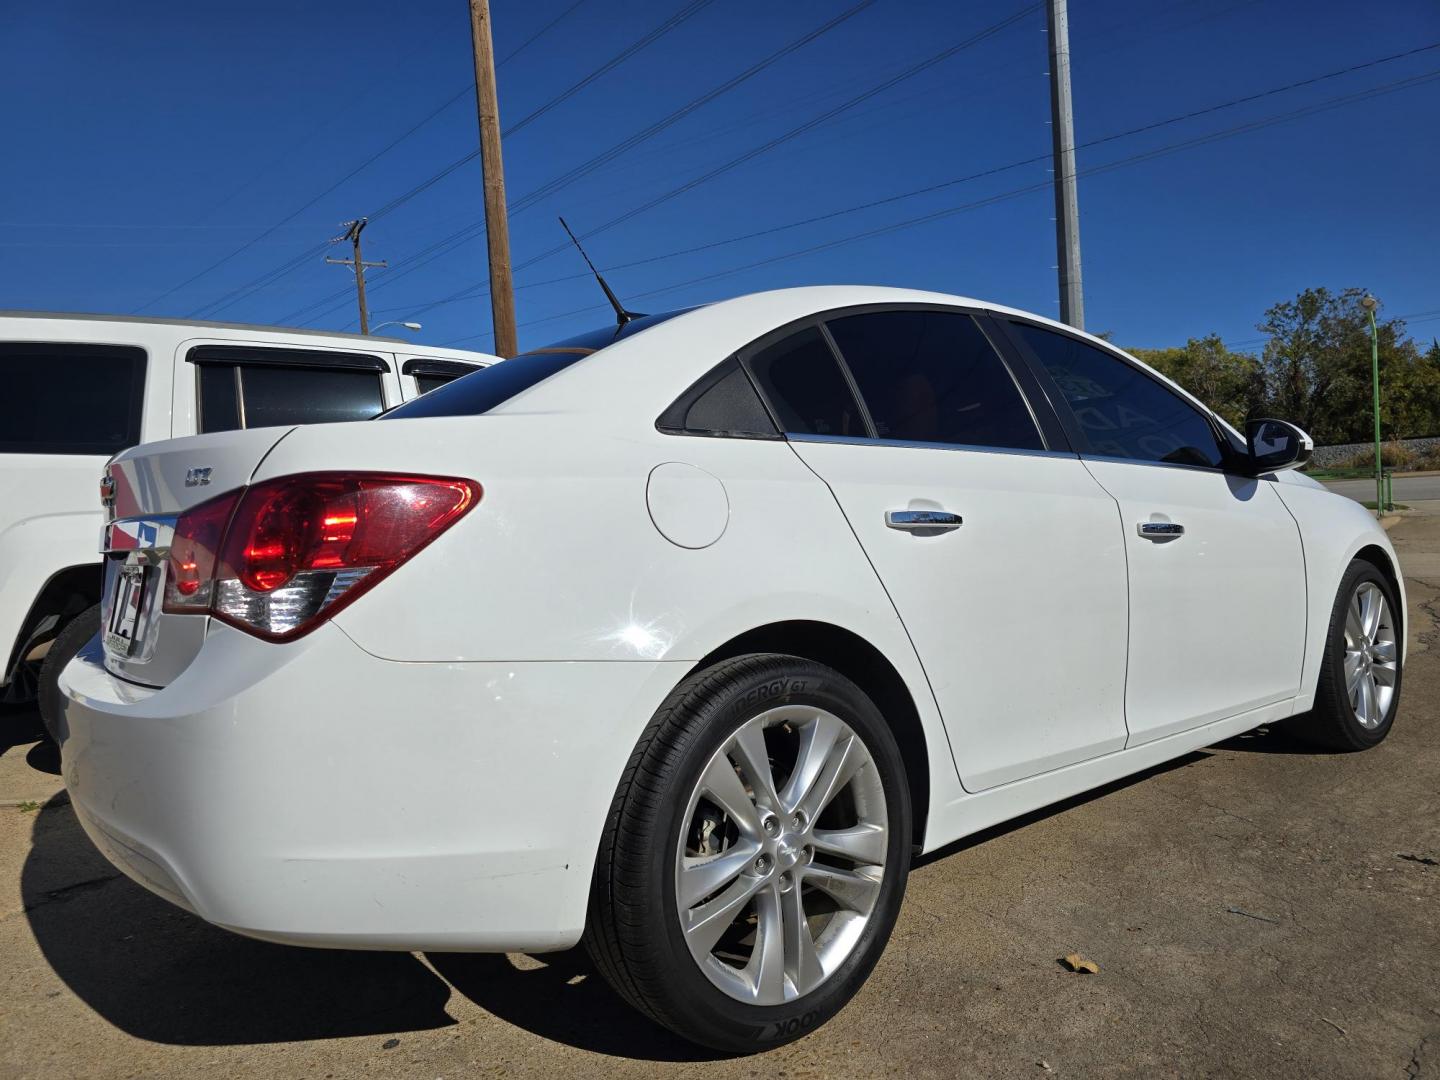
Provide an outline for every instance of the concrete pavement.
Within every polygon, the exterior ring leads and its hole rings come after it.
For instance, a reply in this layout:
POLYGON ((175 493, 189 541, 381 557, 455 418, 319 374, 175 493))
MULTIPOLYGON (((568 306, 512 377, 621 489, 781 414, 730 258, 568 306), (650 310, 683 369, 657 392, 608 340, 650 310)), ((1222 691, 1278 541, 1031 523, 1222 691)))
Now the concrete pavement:
MULTIPOLYGON (((1398 503, 1411 504, 1421 501, 1440 500, 1440 473, 1404 477, 1395 477, 1392 482, 1393 499, 1398 503)), ((1361 502, 1375 500, 1376 490, 1375 482, 1372 478, 1363 480, 1348 480, 1327 482, 1326 486, 1333 491, 1361 502)))
MULTIPOLYGON (((642 1021, 615 998, 581 953, 508 957, 317 952, 262 944, 207 926, 123 879, 88 845, 67 805, 0 809, 0 1077, 460 1077, 464 1076, 913 1077, 1440 1077, 1440 645, 1440 517, 1410 517, 1391 532, 1407 573, 1412 619, 1402 710, 1388 742, 1364 755, 1316 753, 1275 731, 1257 731, 971 839, 916 867, 895 936, 866 989, 837 1019, 810 1037, 759 1059, 715 1060, 642 1021), (1067 973, 1057 959, 1076 950, 1100 965, 1098 976, 1067 973)), ((45 756, 24 742, 0 753, 0 780, 53 786, 45 756)))

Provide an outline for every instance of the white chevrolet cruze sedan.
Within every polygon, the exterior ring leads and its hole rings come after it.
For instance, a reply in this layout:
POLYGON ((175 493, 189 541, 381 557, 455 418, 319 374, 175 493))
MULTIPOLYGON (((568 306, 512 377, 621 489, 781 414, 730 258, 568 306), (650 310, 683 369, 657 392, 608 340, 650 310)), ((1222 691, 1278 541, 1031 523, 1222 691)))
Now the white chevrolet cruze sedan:
POLYGON ((369 422, 238 431, 145 445, 108 467, 103 631, 63 673, 62 762, 75 810, 95 845, 137 882, 213 923, 256 938, 317 947, 544 952, 586 941, 598 967, 637 1008, 692 1040, 732 1052, 772 1047, 821 1025, 858 991, 897 919, 912 855, 1260 725, 1282 721, 1331 746, 1362 750, 1387 736, 1399 703, 1405 612, 1400 573, 1388 538, 1364 509, 1288 469, 1306 460, 1309 438, 1284 422, 1257 421, 1243 438, 1187 393, 1105 342, 1022 312, 942 294, 833 286, 769 292, 615 326, 474 373, 369 422))

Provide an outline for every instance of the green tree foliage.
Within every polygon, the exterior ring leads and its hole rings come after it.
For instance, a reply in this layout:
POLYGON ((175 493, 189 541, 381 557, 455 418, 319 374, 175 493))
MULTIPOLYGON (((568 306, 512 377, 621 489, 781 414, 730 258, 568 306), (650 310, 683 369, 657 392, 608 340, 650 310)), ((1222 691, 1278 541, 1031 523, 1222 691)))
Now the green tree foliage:
POLYGON ((1226 349, 1218 335, 1212 334, 1202 338, 1193 338, 1180 348, 1132 350, 1135 355, 1188 390, 1237 427, 1242 427, 1254 404, 1263 399, 1265 390, 1260 361, 1255 356, 1226 349))
MULTIPOLYGON (((1217 335, 1191 340, 1182 348, 1132 350, 1136 355, 1183 386, 1238 427, 1248 417, 1266 415, 1291 420, 1307 430, 1319 445, 1369 441, 1373 436, 1370 335, 1368 318, 1360 302, 1366 291, 1355 287, 1336 293, 1322 287, 1307 290, 1268 309, 1257 327, 1269 338, 1260 357, 1226 350, 1217 335)), ((1402 320, 1381 318, 1377 320, 1380 368, 1382 437, 1388 440, 1440 434, 1440 343, 1423 352, 1406 334, 1402 320)))

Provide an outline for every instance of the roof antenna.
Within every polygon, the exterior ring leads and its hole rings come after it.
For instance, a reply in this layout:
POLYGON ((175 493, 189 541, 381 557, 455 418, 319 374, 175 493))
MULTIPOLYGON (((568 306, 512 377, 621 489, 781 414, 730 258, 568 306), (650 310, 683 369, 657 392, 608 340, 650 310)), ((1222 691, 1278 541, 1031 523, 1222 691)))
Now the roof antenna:
POLYGON ((630 311, 625 308, 590 259, 562 216, 558 220, 584 259, 606 296, 616 315, 618 326, 623 327, 634 319, 644 317, 643 314, 630 311))

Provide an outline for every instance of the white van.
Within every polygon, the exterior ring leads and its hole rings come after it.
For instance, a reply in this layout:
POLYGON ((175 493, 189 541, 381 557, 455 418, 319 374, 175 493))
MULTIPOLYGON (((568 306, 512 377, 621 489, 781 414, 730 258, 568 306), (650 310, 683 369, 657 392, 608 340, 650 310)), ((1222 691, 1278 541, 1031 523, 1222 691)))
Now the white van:
POLYGON ((106 461, 118 451, 143 442, 237 429, 365 419, 498 359, 491 355, 414 345, 390 338, 232 324, 118 316, 0 312, 0 700, 23 701, 39 692, 42 717, 51 725, 54 713, 47 696, 61 667, 97 631, 101 580, 96 542, 104 521, 99 484, 106 461))

